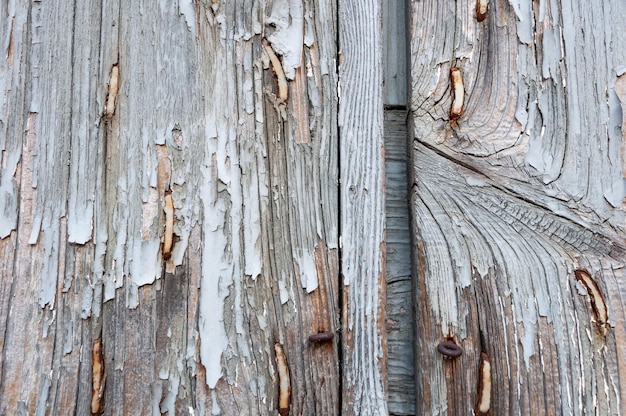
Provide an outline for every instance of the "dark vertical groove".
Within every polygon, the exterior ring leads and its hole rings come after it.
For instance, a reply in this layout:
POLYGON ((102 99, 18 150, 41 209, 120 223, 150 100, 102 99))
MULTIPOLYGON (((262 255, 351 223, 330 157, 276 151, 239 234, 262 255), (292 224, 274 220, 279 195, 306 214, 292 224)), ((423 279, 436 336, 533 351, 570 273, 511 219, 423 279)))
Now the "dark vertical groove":
MULTIPOLYGON (((343 352, 344 346, 343 318, 344 312, 344 300, 343 291, 344 285, 342 255, 342 216, 341 171, 341 127, 339 121, 339 108, 341 103, 338 95, 335 121, 337 128, 337 185, 338 189, 337 196, 338 224, 337 222, 338 242, 338 274, 337 285, 339 322, 341 323, 340 331, 338 331, 338 362, 339 360, 338 373, 339 378, 338 387, 338 403, 337 414, 341 416, 343 407, 343 382, 344 374, 343 370, 344 364, 344 356, 343 352)), ((342 0, 336 0, 334 4, 334 8, 337 12, 335 24, 335 44, 336 48, 335 65, 337 87, 339 87, 340 53, 340 27, 339 2, 342 0)))
POLYGON ((411 220, 409 185, 409 141, 410 65, 410 2, 406 0, 400 0, 387 4, 387 13, 383 20, 383 28, 385 43, 384 67, 389 73, 384 74, 385 88, 390 89, 385 92, 383 133, 385 141, 386 224, 385 228, 387 244, 387 261, 386 270, 387 298, 385 302, 388 320, 386 324, 388 342, 387 347, 388 405, 390 415, 415 415, 415 369, 416 365, 413 352, 415 345, 415 318, 413 310, 415 302, 413 283, 413 268, 411 252, 412 236, 410 230, 403 232, 400 228, 400 222, 406 219, 407 227, 411 220), (399 304, 413 306, 404 311, 398 308, 399 304), (400 19, 405 20, 402 28, 400 19))

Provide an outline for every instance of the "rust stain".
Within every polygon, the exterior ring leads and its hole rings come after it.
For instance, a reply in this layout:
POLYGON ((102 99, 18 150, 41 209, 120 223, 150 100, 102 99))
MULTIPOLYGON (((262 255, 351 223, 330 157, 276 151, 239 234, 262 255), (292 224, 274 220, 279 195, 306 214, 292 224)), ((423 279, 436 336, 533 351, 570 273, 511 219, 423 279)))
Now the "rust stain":
POLYGON ((7 53, 7 55, 8 67, 11 68, 13 64, 14 46, 14 26, 15 16, 11 21, 11 28, 9 42, 7 53))
POLYGON ((103 117, 108 120, 112 118, 115 112, 116 104, 116 100, 118 92, 119 84, 119 68, 118 64, 114 64, 111 69, 105 106, 103 117))
POLYGON ((92 360, 92 389, 91 412, 92 414, 97 415, 101 414, 104 408, 104 402, 103 397, 105 382, 105 367, 103 355, 104 355, 101 338, 97 338, 93 343, 92 360))
POLYGON ((270 44, 264 39, 263 42, 263 46, 264 50, 269 58, 272 66, 273 71, 277 79, 278 87, 278 91, 277 98, 279 103, 285 103, 288 99, 288 86, 286 77, 280 61, 270 44))
POLYGON ((491 365, 488 354, 481 352, 480 359, 480 365, 478 375, 478 386, 477 401, 475 413, 479 416, 488 414, 490 409, 492 389, 492 380, 491 365))
POLYGON ((449 336, 445 340, 439 343, 437 347, 438 352, 442 354, 445 359, 454 359, 460 357, 463 353, 463 349, 454 341, 453 337, 449 336))
POLYGON ((477 0, 476 3, 476 18, 478 22, 482 22, 487 17, 489 1, 487 0, 477 0))
POLYGON ((450 75, 452 94, 453 98, 452 103, 449 114, 450 123, 456 126, 456 121, 461 117, 463 113, 464 97, 464 88, 462 76, 461 72, 459 68, 454 67, 450 69, 450 75))
POLYGON ((165 217, 165 225, 163 241, 163 259, 167 261, 171 258, 171 253, 173 245, 173 238, 174 216, 174 205, 172 197, 172 191, 168 189, 165 193, 164 203, 165 203, 164 209, 165 217))
POLYGON ((596 282, 586 270, 575 270, 575 278, 583 284, 589 294, 591 305, 595 318, 596 324, 602 334, 606 336, 608 319, 608 310, 602 294, 596 282))
POLYGON ((280 416, 289 416, 289 410, 291 390, 289 371, 287 361, 282 344, 277 342, 275 345, 276 362, 278 374, 279 387, 278 402, 278 411, 280 416))
POLYGON ((312 343, 323 343, 331 341, 334 339, 334 333, 332 332, 321 332, 316 334, 310 335, 308 339, 312 343))

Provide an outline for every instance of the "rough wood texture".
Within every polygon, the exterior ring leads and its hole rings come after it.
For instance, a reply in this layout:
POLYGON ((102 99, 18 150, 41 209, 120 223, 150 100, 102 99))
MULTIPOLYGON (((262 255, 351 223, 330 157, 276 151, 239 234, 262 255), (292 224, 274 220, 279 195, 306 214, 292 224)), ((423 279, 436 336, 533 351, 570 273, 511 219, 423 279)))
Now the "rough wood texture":
POLYGON ((0 63, 0 314, 0 414, 90 414, 92 394, 92 345, 101 336, 106 380, 102 399, 104 414, 197 414, 269 415, 277 412, 278 388, 273 344, 281 342, 289 365, 293 414, 337 414, 340 380, 337 342, 311 346, 309 334, 339 329, 338 254, 338 218, 336 12, 332 2, 289 1, 133 2, 91 0, 82 2, 5 2, 0 8, 0 34, 5 53, 0 63), (164 194, 170 191, 174 207, 174 247, 163 257, 161 249, 165 221, 164 194), (287 92, 276 82, 282 72, 287 92))
POLYGON ((626 40, 622 28, 626 10, 624 2, 535 2, 490 1, 487 18, 478 23, 473 2, 412 2, 411 41, 412 189, 416 318, 417 414, 470 414, 478 402, 477 381, 481 352, 488 353, 492 373, 490 414, 620 414, 626 401, 625 349, 624 196, 624 148, 619 85, 626 63, 626 40), (587 289, 574 277, 574 270, 586 269, 597 284, 608 307, 610 323, 606 335, 594 314, 587 289), (448 119, 452 101, 449 73, 452 67, 460 68, 465 88, 463 114, 453 123, 448 119), (465 350, 456 360, 443 360, 435 346, 449 335, 465 350))
POLYGON ((385 210, 384 191, 384 164, 382 63, 381 4, 375 0, 352 2, 340 1, 338 5, 340 58, 339 62, 340 98, 339 114, 341 184, 340 188, 343 294, 343 410, 344 414, 367 415, 387 414, 385 367, 386 345, 384 307, 385 296, 384 273, 385 240, 384 233, 385 210))
POLYGON ((384 122, 385 148, 385 159, 386 259, 386 321, 388 354, 387 361, 388 391, 388 406, 390 415, 415 415, 415 368, 413 347, 414 343, 413 294, 412 289, 413 285, 411 261, 411 245, 407 177, 408 152, 407 147, 407 110, 386 110, 384 122))

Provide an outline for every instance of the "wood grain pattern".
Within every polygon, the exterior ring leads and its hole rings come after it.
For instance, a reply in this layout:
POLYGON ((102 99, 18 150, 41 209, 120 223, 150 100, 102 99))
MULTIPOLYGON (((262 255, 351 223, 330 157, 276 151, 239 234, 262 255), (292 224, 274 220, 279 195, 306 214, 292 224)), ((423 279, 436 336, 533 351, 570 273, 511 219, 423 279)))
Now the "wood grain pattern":
POLYGON ((547 3, 490 1, 488 18, 478 23, 471 2, 461 3, 412 1, 411 33, 412 189, 411 194, 413 227, 416 318, 417 414, 469 414, 476 403, 476 385, 481 352, 489 354, 492 380, 490 414, 583 414, 589 410, 602 414, 619 414, 624 408, 623 374, 618 363, 623 361, 623 290, 615 290, 624 283, 624 161, 619 155, 622 144, 621 119, 609 115, 621 110, 613 87, 624 60, 624 38, 614 16, 625 17, 626 10, 621 3, 557 2, 547 3), (611 325, 605 337, 597 327, 586 289, 575 280, 574 269, 588 270, 607 300, 611 325), (465 87, 464 113, 454 126, 447 122, 452 96, 449 78, 450 67, 461 68, 465 87), (443 362, 435 346, 447 336, 453 336, 465 353, 453 362, 443 362))
POLYGON ((340 129, 341 181, 340 189, 343 293, 343 360, 343 412, 347 414, 374 415, 387 413, 385 369, 386 349, 384 302, 385 297, 384 272, 385 241, 384 232, 385 211, 384 190, 384 141, 383 132, 381 3, 377 1, 344 2, 339 1, 340 87, 339 125, 340 129))
POLYGON ((336 29, 337 13, 331 1, 243 2, 134 2, 90 0, 73 5, 36 2, 2 5, 0 35, 11 51, 0 61, 0 253, 0 331, 0 414, 89 414, 91 401, 91 358, 93 341, 102 337, 106 380, 103 397, 103 414, 198 414, 269 415, 278 411, 274 343, 282 343, 289 363, 292 389, 292 412, 299 414, 338 414, 339 399, 338 341, 312 347, 307 339, 311 333, 339 330, 339 245, 336 29), (163 210, 168 187, 174 204, 171 258, 164 262, 160 250, 166 219, 163 210), (287 99, 279 103, 276 79, 263 45, 265 39, 286 74, 287 99), (113 67, 118 71, 117 100, 108 100, 113 67))

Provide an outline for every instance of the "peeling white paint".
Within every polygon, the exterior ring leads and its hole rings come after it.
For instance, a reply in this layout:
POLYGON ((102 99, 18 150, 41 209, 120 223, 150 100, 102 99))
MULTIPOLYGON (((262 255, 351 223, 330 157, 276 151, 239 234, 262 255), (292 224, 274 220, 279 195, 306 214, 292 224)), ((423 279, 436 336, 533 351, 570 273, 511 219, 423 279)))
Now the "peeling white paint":
POLYGON ((84 285, 81 294, 81 319, 88 319, 91 315, 91 307, 93 300, 93 288, 88 285, 84 285))
POLYGON ((4 162, 6 166, 0 172, 0 239, 8 236, 12 230, 16 230, 18 213, 17 202, 17 184, 14 178, 16 170, 17 164, 20 158, 20 153, 16 151, 10 153, 4 162))
POLYGON ((234 267, 232 257, 232 253, 227 251, 230 241, 229 230, 225 229, 226 218, 228 214, 227 202, 217 194, 215 179, 211 171, 213 165, 208 161, 209 169, 205 170, 205 184, 202 196, 204 211, 202 260, 202 273, 200 285, 200 310, 199 329, 201 341, 200 348, 201 361, 206 369, 206 383, 212 390, 222 376, 222 353, 228 345, 228 341, 224 326, 224 301, 229 293, 229 287, 232 283, 234 267))
POLYGON ((512 6, 518 19, 517 28, 517 32, 519 40, 522 43, 530 45, 532 42, 532 23, 531 10, 530 6, 531 2, 524 0, 510 0, 509 2, 512 6))
POLYGON ((139 238, 133 240, 132 255, 131 259, 132 263, 131 275, 133 283, 140 287, 144 285, 153 283, 156 279, 160 277, 161 273, 160 239, 152 239, 143 241, 139 238))
POLYGON ((537 317, 535 309, 529 305, 524 311, 523 323, 524 331, 524 335, 520 338, 520 342, 523 348, 523 355, 526 368, 530 368, 530 358, 535 352, 534 344, 536 340, 536 329, 537 317))
MULTIPOLYGON (((93 217, 89 215, 80 217, 74 215, 68 216, 68 241, 71 243, 84 244, 91 239, 93 224, 93 217)), ((87 212, 92 212, 93 208, 93 204, 89 202, 86 208, 87 212)))
POLYGON ((282 56, 282 66, 287 79, 292 80, 295 78, 295 69, 299 67, 301 63, 304 40, 304 26, 303 5, 301 0, 277 0, 272 3, 272 9, 271 14, 266 20, 266 24, 274 26, 274 31, 266 38, 271 44, 273 49, 282 56))
POLYGON ((300 249, 296 259, 295 259, 298 269, 302 286, 309 293, 310 293, 317 289, 318 285, 317 273, 316 268, 315 261, 314 257, 312 253, 303 252, 300 249))
MULTIPOLYGON (((242 175, 242 186, 245 188, 242 194, 243 200, 243 217, 246 228, 243 238, 245 265, 245 274, 249 276, 254 280, 261 274, 262 270, 261 235, 261 217, 259 187, 259 175, 254 172, 250 172, 246 175, 242 175)), ((260 166, 255 163, 245 163, 245 165, 252 166, 260 166)))
POLYGON ((196 15, 195 4, 194 0, 179 0, 179 11, 184 17, 188 27, 191 33, 195 34, 197 33, 196 22, 196 15))
POLYGON ((160 406, 160 413, 163 414, 176 415, 176 401, 180 384, 180 376, 177 374, 170 374, 168 379, 169 381, 169 387, 168 392, 165 398, 161 401, 160 406))
POLYGON ((278 285, 280 298, 280 301, 282 305, 286 304, 289 300, 290 298, 288 290, 284 278, 280 278, 278 281, 278 285))

